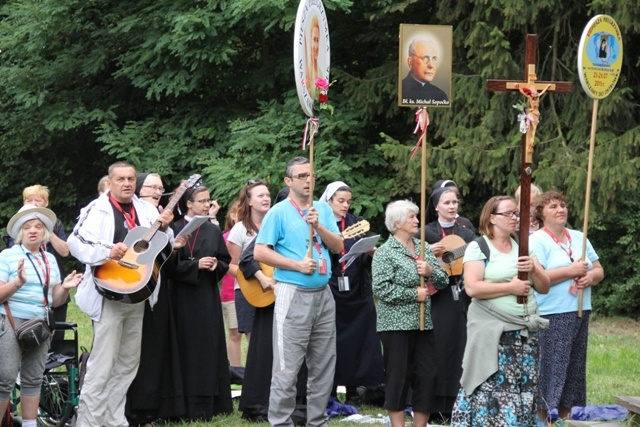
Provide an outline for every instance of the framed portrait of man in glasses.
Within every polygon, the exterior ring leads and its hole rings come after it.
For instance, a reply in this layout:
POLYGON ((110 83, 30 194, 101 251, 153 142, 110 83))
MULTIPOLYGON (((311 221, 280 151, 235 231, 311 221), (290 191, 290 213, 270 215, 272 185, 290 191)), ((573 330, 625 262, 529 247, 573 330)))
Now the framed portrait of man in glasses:
POLYGON ((398 106, 408 106, 449 107, 451 98, 452 52, 452 26, 444 26, 400 24, 398 92, 398 106))

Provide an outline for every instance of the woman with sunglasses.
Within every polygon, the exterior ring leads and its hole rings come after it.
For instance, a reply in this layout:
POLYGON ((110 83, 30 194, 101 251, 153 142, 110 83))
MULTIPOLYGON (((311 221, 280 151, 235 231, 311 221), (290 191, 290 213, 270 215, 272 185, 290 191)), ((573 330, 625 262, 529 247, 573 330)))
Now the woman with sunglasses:
MULTIPOLYGON (((227 240, 227 248, 231 257, 231 262, 229 268, 229 274, 236 277, 240 257, 242 252, 256 236, 261 226, 263 219, 272 204, 268 186, 264 181, 256 180, 250 180, 241 188, 236 202, 238 207, 236 224, 232 227, 227 240)), ((238 332, 245 335, 249 342, 255 313, 255 309, 246 299, 242 293, 237 279, 234 286, 236 311, 238 320, 238 332)), ((270 278, 258 271, 256 277, 264 289, 272 289, 275 282, 270 278)))
POLYGON ((539 316, 534 289, 543 294, 549 291, 549 278, 535 256, 518 256, 519 249, 514 234, 518 219, 515 201, 509 196, 494 196, 486 203, 481 214, 479 228, 488 249, 488 257, 483 251, 478 241, 471 242, 467 247, 464 258, 465 291, 472 299, 467 315, 467 341, 463 361, 463 371, 461 385, 452 413, 452 426, 530 426, 536 424, 536 403, 538 368, 538 330, 547 326, 549 322, 539 316), (517 278, 519 272, 528 274, 528 281, 517 278), (519 303, 518 297, 526 297, 525 303, 519 303))
MULTIPOLYGON (((179 249, 178 254, 179 258, 172 282, 176 329, 179 347, 178 352, 180 360, 184 400, 184 413, 180 418, 187 420, 210 420, 215 415, 232 413, 233 407, 231 398, 229 368, 221 303, 218 284, 228 269, 230 258, 220 228, 207 220, 190 235, 185 246, 179 249)), ((197 216, 207 216, 211 202, 209 189, 205 187, 186 190, 179 203, 180 211, 186 213, 171 224, 176 235, 192 220, 197 216)))

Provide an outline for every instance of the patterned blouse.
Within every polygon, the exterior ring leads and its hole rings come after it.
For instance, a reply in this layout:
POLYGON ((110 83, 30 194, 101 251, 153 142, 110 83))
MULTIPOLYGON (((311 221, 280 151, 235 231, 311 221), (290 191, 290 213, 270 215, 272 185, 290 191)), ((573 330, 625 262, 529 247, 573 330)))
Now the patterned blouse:
MULTIPOLYGON (((417 254, 412 254, 395 237, 391 236, 388 240, 377 249, 373 257, 372 269, 374 294, 378 298, 377 313, 377 331, 419 330, 419 310, 420 304, 417 300, 417 291, 420 281, 415 260, 419 257, 420 243, 419 239, 413 239, 417 254)), ((433 269, 432 275, 424 280, 431 280, 436 289, 442 289, 448 286, 449 279, 446 273, 440 266, 430 248, 426 245, 425 259, 433 269)), ((425 330, 433 329, 430 311, 430 298, 425 302, 425 330)))

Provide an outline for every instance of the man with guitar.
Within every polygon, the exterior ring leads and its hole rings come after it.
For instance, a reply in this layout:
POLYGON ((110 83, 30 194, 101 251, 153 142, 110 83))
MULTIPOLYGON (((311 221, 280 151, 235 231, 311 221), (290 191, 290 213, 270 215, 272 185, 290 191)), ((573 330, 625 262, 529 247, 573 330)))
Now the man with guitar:
POLYGON ((291 416, 295 408, 295 386, 299 370, 305 357, 308 368, 307 426, 326 425, 325 409, 332 389, 335 366, 336 348, 335 304, 331 290, 327 286, 332 271, 329 250, 340 252, 343 247, 343 241, 330 208, 326 203, 318 202, 311 204, 310 189, 315 178, 308 159, 298 156, 287 163, 284 181, 290 190, 288 199, 272 207, 266 215, 256 239, 254 254, 256 260, 275 267, 274 278, 276 282, 275 293, 273 366, 269 405, 269 421, 272 426, 294 426, 291 416))
MULTIPOLYGON (((167 229, 173 217, 172 210, 167 208, 161 215, 153 205, 141 201, 134 193, 136 186, 136 169, 128 162, 116 162, 109 167, 108 178, 109 192, 101 195, 82 210, 77 224, 67 242, 72 255, 87 266, 83 281, 78 289, 76 300, 77 306, 92 319, 94 330, 93 346, 82 391, 77 422, 77 427, 114 426, 128 426, 124 411, 127 390, 135 376, 139 363, 144 302, 130 303, 125 294, 119 301, 116 292, 109 293, 100 289, 105 298, 99 293, 98 287, 94 282, 94 267, 112 262, 118 266, 122 263, 132 277, 144 266, 124 262, 124 257, 131 257, 132 248, 123 243, 129 232, 139 226, 157 228, 173 237, 173 233, 167 229)), ((176 246, 184 245, 184 239, 176 239, 176 246)), ((164 238, 164 232, 156 233, 164 238)), ((152 294, 151 305, 155 302, 152 294)))

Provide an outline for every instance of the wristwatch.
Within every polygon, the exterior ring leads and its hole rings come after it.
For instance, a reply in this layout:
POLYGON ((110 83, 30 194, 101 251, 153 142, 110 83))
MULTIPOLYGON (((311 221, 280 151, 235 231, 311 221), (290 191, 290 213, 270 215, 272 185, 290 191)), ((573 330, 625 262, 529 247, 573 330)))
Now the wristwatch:
POLYGON ((14 279, 14 285, 16 289, 20 289, 24 284, 23 282, 23 284, 19 284, 17 279, 14 279))

